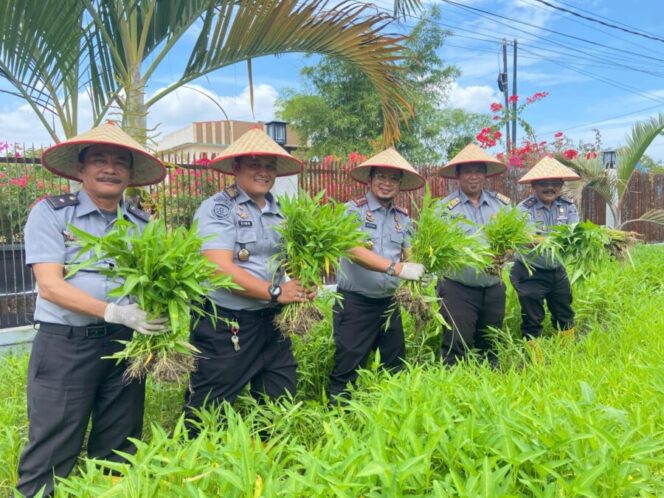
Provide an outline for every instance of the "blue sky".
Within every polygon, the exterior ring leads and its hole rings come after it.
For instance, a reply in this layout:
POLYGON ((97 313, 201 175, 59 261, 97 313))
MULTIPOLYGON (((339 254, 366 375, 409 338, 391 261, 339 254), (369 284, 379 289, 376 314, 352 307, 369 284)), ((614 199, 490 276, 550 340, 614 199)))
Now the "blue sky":
MULTIPOLYGON (((549 92, 548 98, 528 108, 523 117, 534 126, 540 139, 551 140, 555 132, 562 131, 575 140, 594 141, 594 128, 600 129, 605 147, 619 146, 635 121, 645 119, 664 111, 664 42, 629 33, 623 30, 662 37, 661 23, 664 18, 664 2, 660 0, 545 0, 555 5, 607 23, 620 25, 624 30, 611 28, 551 8, 536 0, 455 0, 451 2, 435 1, 442 8, 441 25, 452 32, 441 52, 445 61, 458 66, 463 74, 455 83, 446 104, 475 112, 487 112, 492 101, 503 101, 496 87, 496 77, 502 61, 500 39, 517 40, 519 46, 518 79, 518 95, 525 96, 541 91, 549 92)), ((274 102, 281 88, 299 86, 299 69, 313 61, 298 53, 276 57, 266 57, 254 61, 255 119, 268 120, 274 117, 274 102)), ((204 96, 187 88, 167 96, 150 111, 149 122, 163 135, 193 121, 223 119, 221 112, 204 96)), ((241 64, 224 69, 192 84, 218 101, 231 119, 252 119, 249 103, 246 66, 241 64)), ((25 104, 16 98, 0 93, 0 141, 50 143, 47 135, 25 104)), ((148 87, 148 95, 176 79, 194 38, 193 34, 185 37, 176 49, 163 63, 148 87)), ((658 137, 647 153, 656 160, 664 161, 664 137, 658 137)), ((81 112, 80 130, 90 126, 90 112, 84 108, 81 112)), ((377 0, 378 8, 391 9, 391 0, 377 0)), ((510 48, 509 60, 510 80, 512 68, 510 48)), ((8 88, 6 83, 0 82, 0 88, 8 88)))

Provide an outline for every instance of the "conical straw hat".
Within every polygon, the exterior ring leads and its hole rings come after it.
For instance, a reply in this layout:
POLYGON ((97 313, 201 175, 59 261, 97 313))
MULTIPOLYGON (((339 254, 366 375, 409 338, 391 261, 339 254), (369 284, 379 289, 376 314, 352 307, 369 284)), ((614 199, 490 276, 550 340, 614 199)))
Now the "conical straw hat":
POLYGON ((572 170, 555 159, 547 156, 543 158, 524 175, 517 183, 531 183, 534 181, 548 179, 556 179, 566 181, 577 180, 581 177, 572 170))
POLYGON ((235 158, 239 156, 275 156, 277 159, 276 165, 277 171, 277 176, 286 176, 296 174, 302 171, 303 167, 302 163, 291 155, 271 138, 260 127, 255 127, 246 132, 235 141, 217 157, 210 162, 209 166, 224 173, 234 175, 232 165, 235 158))
POLYGON ((445 178, 456 179, 456 166, 461 164, 472 163, 485 163, 487 170, 487 177, 498 175, 502 173, 506 170, 506 166, 496 158, 490 155, 472 142, 463 149, 439 171, 439 174, 445 178))
POLYGON ((403 172, 403 176, 400 185, 400 190, 405 191, 418 189, 425 185, 425 179, 393 148, 391 147, 375 155, 354 168, 350 173, 351 177, 357 181, 366 184, 369 182, 369 175, 372 167, 392 168, 403 172))
POLYGON ((166 176, 166 170, 161 161, 111 121, 75 137, 50 147, 42 153, 41 162, 50 171, 60 176, 74 180, 80 181, 77 166, 80 151, 89 146, 98 144, 119 146, 127 149, 131 152, 133 160, 132 165, 133 171, 129 186, 139 186, 152 184, 160 182, 166 176))

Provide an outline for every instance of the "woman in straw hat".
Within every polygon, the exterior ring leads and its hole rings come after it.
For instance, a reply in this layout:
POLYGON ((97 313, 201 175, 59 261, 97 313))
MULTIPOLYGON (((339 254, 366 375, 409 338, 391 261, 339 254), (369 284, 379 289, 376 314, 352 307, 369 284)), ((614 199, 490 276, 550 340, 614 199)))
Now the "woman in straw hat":
MULTIPOLYGON (((572 290, 564 266, 552 258, 545 255, 529 257, 528 262, 533 269, 531 275, 521 261, 516 261, 510 273, 510 279, 517 293, 521 307, 523 336, 528 339, 535 339, 541 336, 544 317, 544 300, 546 300, 550 311, 553 326, 567 336, 573 337, 574 313, 572 306, 572 290)), ((553 158, 544 157, 520 179, 519 183, 530 183, 534 193, 519 204, 518 209, 526 212, 539 233, 546 233, 551 226, 576 223, 580 220, 574 201, 560 195, 565 181, 579 180, 580 176, 553 158)))
POLYGON ((347 203, 348 211, 355 214, 362 222, 361 230, 370 235, 369 248, 358 247, 349 252, 350 260, 342 260, 337 287, 342 299, 334 305, 333 329, 336 349, 334 366, 329 385, 329 393, 331 400, 347 394, 347 385, 357 379, 357 370, 367 359, 372 350, 378 349, 384 366, 392 372, 402 368, 405 355, 405 345, 400 310, 396 309, 390 317, 389 326, 385 331, 385 323, 388 312, 394 304, 394 294, 399 279, 419 280, 425 271, 423 265, 401 261, 408 246, 407 236, 410 220, 407 211, 395 205, 393 201, 400 191, 414 190, 423 187, 426 182, 405 159, 392 147, 366 160, 350 172, 352 179, 369 186, 366 194, 347 203))
MULTIPOLYGON (((191 333, 190 341, 201 352, 196 371, 191 375, 190 387, 185 398, 185 413, 190 421, 195 418, 195 410, 207 405, 214 406, 224 401, 232 402, 248 382, 253 396, 274 399, 287 393, 294 395, 296 391, 296 363, 292 353, 290 338, 283 338, 273 322, 282 305, 310 300, 316 294, 306 294, 299 281, 293 280, 283 283, 271 260, 280 243, 280 237, 274 228, 283 221, 278 204, 270 191, 277 177, 298 174, 303 165, 257 127, 247 132, 210 163, 211 168, 235 176, 235 184, 203 202, 195 215, 201 236, 209 238, 202 245, 203 254, 242 288, 234 291, 222 290, 213 292, 207 297, 216 307, 219 319, 215 323, 209 319, 202 319, 191 333)), ((188 426, 192 435, 198 431, 195 423, 188 426)))
MULTIPOLYGON (((441 354, 445 363, 453 366, 472 348, 477 348, 480 352, 492 359, 491 344, 486 334, 489 327, 502 328, 505 310, 505 286, 499 277, 467 268, 444 279, 439 283, 438 292, 442 300, 441 313, 452 327, 451 332, 443 334, 441 354)), ((463 216, 474 223, 467 226, 467 233, 474 233, 482 225, 486 224, 492 216, 505 206, 510 205, 510 199, 504 195, 484 189, 487 177, 502 174, 506 168, 502 163, 471 142, 440 170, 441 176, 458 181, 459 188, 441 201, 442 212, 447 216, 463 216)))
POLYGON ((113 228, 118 210, 142 231, 150 215, 123 203, 123 192, 127 186, 152 184, 164 179, 165 169, 161 162, 119 128, 109 123, 47 149, 42 156, 42 164, 56 175, 82 182, 80 192, 47 198, 37 203, 31 212, 25 227, 26 263, 32 267, 39 289, 34 316, 38 329, 32 348, 28 373, 28 394, 29 440, 19 461, 17 490, 25 496, 33 496, 44 488, 44 497, 53 494, 54 476, 64 477, 72 470, 81 449, 90 417, 92 421, 87 453, 90 458, 123 460, 115 451, 130 453, 136 449, 127 438, 141 438, 145 385, 140 381, 124 382, 123 377, 126 364, 101 359, 123 348, 118 341, 131 339, 133 330, 149 335, 164 329, 165 319, 148 320, 144 312, 126 299, 109 298, 107 292, 119 285, 92 268, 65 279, 67 265, 85 261, 85 256, 78 258, 79 246, 69 228, 69 224, 100 237, 113 228))

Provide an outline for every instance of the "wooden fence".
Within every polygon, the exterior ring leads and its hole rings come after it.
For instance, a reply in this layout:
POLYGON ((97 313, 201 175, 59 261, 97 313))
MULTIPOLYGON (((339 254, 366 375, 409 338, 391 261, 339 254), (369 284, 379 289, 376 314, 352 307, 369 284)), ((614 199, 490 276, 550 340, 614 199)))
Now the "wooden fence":
MULTIPOLYGON (((33 276, 25 266, 22 230, 31 206, 42 197, 69 191, 70 183, 47 172, 35 158, 0 158, 0 328, 27 324, 31 320, 35 296, 33 276)), ((206 167, 207 159, 188 156, 163 158, 171 164, 166 180, 139 192, 144 207, 173 225, 188 225, 200 203, 232 182, 232 177, 217 172, 206 167)), ((329 165, 325 168, 317 164, 309 164, 299 178, 299 187, 313 194, 325 189, 326 196, 344 202, 365 192, 366 187, 352 180, 345 169, 339 165, 329 165)), ((651 208, 664 209, 664 175, 651 175, 635 172, 630 182, 622 208, 622 220, 635 219, 651 208)), ((517 203, 530 194, 529 186, 516 183, 523 170, 511 169, 506 174, 488 179, 488 188, 503 193, 517 203)), ((437 176, 438 166, 423 166, 418 169, 428 182, 433 196, 443 197, 457 188, 457 182, 437 176)), ((580 209, 583 218, 602 224, 606 218, 606 207, 603 201, 591 191, 585 195, 580 209)), ((645 223, 633 223, 628 228, 643 233, 646 241, 664 241, 664 227, 645 223)), ((420 206, 425 189, 400 194, 396 202, 412 212, 414 206, 420 206)))

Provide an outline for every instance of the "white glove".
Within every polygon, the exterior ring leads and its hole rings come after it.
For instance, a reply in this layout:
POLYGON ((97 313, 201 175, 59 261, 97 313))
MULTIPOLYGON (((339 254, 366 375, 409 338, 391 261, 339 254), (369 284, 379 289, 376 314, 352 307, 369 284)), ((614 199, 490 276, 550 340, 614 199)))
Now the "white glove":
POLYGON ((136 303, 128 305, 118 305, 110 302, 105 309, 104 320, 108 323, 112 323, 121 324, 144 335, 158 335, 167 330, 167 325, 168 319, 163 317, 151 320, 147 320, 147 314, 136 303))
POLYGON ((402 263, 402 268, 401 272, 397 275, 400 279, 407 280, 418 281, 422 276, 425 272, 425 268, 422 264, 405 262, 406 263, 402 263))

